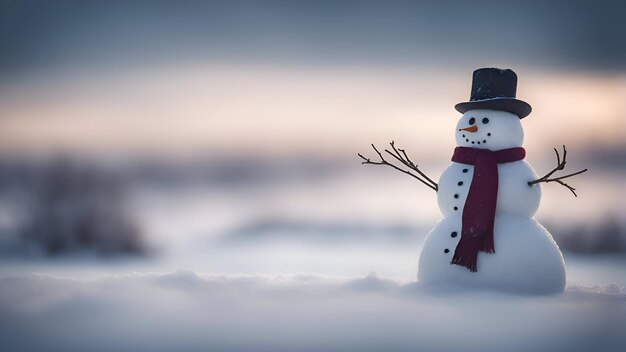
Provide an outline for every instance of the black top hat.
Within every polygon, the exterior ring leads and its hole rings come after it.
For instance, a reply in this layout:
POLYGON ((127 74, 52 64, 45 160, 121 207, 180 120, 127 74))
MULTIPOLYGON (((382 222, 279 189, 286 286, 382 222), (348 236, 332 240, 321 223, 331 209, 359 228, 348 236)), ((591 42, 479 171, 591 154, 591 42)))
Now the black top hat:
POLYGON ((514 71, 509 69, 487 68, 481 68, 473 71, 473 77, 470 101, 456 104, 455 109, 462 113, 470 110, 479 109, 486 109, 506 111, 517 115, 521 119, 529 115, 532 110, 531 106, 527 103, 521 100, 516 99, 517 76, 514 71))

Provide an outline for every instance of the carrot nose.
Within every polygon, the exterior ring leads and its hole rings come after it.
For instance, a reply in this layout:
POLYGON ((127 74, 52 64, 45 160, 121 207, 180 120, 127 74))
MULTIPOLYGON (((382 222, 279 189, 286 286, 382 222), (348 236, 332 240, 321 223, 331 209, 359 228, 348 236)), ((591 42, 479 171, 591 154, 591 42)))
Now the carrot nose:
POLYGON ((461 131, 466 131, 474 133, 475 132, 478 130, 478 127, 475 125, 472 126, 460 129, 458 130, 461 131))

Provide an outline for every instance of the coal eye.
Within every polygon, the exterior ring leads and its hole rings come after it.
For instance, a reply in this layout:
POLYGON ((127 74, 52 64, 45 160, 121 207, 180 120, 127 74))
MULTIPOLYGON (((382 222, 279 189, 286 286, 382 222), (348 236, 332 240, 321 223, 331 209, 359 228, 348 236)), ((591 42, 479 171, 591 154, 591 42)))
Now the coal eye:
POLYGON ((483 118, 482 121, 483 124, 487 124, 489 121, 489 119, 487 118, 483 118))
POLYGON ((475 118, 470 118, 469 120, 469 124, 472 125, 475 123, 475 118))

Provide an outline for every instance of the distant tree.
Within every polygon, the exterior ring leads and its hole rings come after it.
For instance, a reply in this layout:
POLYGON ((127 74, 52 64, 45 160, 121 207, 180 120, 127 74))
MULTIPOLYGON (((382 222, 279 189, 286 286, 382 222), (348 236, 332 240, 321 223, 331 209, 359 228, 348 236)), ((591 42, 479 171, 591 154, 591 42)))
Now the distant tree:
POLYGON ((24 225, 21 233, 24 240, 38 244, 50 255, 56 255, 65 252, 83 250, 91 250, 102 254, 123 253, 142 253, 146 250, 138 226, 129 214, 122 186, 112 175, 100 171, 88 164, 65 158, 58 158, 48 163, 39 174, 33 188, 31 215, 24 225))

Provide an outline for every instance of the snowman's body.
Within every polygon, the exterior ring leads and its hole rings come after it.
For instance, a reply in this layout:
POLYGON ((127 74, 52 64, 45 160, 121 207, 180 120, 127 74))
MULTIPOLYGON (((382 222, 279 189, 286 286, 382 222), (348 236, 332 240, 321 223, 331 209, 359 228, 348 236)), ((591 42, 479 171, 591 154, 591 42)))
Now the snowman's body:
MULTIPOLYGON (((419 262, 418 279, 425 284, 456 285, 524 292, 554 293, 563 291, 565 283, 565 269, 561 252, 549 232, 533 219, 540 202, 541 190, 538 185, 529 186, 528 182, 537 178, 529 164, 522 160, 498 165, 498 189, 494 230, 495 253, 478 252, 477 272, 472 272, 462 266, 450 264, 461 235, 462 215, 474 172, 474 166, 453 162, 444 172, 439 180, 438 203, 444 217, 426 237, 419 262)), ((523 131, 518 117, 508 112, 492 110, 472 110, 465 113, 457 125, 456 139, 459 146, 496 150, 521 147, 523 140, 523 131), (469 132, 462 129, 467 126, 476 126, 475 130, 469 132)))

